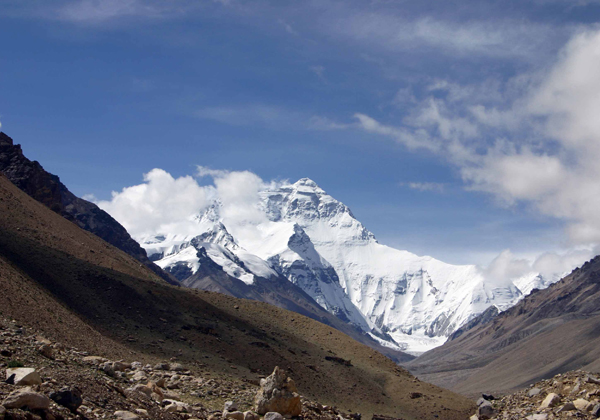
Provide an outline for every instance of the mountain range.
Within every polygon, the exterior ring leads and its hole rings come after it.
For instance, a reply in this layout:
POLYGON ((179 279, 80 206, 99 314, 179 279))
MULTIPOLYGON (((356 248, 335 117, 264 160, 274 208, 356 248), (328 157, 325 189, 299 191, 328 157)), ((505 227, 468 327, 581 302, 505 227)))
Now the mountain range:
MULTIPOLYGON (((139 360, 142 366, 169 360, 187 365, 193 374, 222 384, 223 397, 241 399, 241 394, 232 394, 230 382, 236 381, 252 388, 276 366, 284 367, 294 379, 300 392, 305 398, 320 402, 319 407, 336 406, 365 415, 377 414, 377 418, 425 419, 429 418, 462 419, 474 410, 474 404, 465 397, 418 380, 389 358, 332 327, 297 313, 255 300, 239 299, 227 295, 173 285, 147 265, 90 231, 82 229, 77 222, 27 194, 0 173, 0 317, 15 324, 15 332, 3 333, 2 361, 8 363, 15 337, 30 330, 42 335, 58 349, 68 346, 80 357, 90 354, 117 360, 139 360)), ((105 375, 92 386, 123 391, 130 383, 128 378, 111 378, 105 375)), ((222 404, 223 400, 207 395, 194 395, 189 404, 222 404)), ((49 361, 64 373, 77 367, 64 360, 49 361)), ((37 347, 22 353, 22 362, 33 363, 37 358, 37 347)), ((337 318, 321 309, 325 321, 337 318)), ((38 187, 45 190, 56 183, 39 183, 38 187)), ((14 386, 3 383, 0 392, 5 396, 5 390, 14 386)), ((7 154, 14 145, 3 144, 3 152, 7 154)), ((185 418, 176 414, 165 413, 166 418, 185 418)), ((94 390, 82 388, 83 395, 94 390)), ((44 393, 46 388, 40 387, 37 392, 44 393)))
POLYGON ((154 262, 189 287, 206 288, 206 284, 197 281, 197 273, 206 265, 218 266, 226 273, 249 286, 248 291, 267 279, 287 280, 301 289, 330 313, 369 334, 383 345, 414 354, 419 354, 444 343, 450 335, 490 307, 494 307, 501 311, 510 308, 534 288, 544 288, 561 277, 546 279, 537 272, 499 284, 487 280, 481 269, 473 265, 454 265, 380 244, 372 233, 356 219, 349 208, 329 195, 312 180, 304 178, 294 183, 281 183, 261 190, 258 203, 246 211, 259 213, 252 221, 241 224, 232 222, 223 215, 223 204, 217 199, 195 217, 196 230, 186 235, 162 232, 138 239, 154 262))

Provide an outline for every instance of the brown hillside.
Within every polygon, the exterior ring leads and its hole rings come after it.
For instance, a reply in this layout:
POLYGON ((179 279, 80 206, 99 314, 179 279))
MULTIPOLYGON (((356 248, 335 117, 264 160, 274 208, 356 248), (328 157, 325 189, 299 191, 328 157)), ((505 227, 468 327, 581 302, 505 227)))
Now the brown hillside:
POLYGON ((19 190, 4 177, 0 176, 0 306, 3 315, 42 331, 52 339, 98 354, 114 358, 125 357, 148 361, 175 357, 202 372, 211 372, 223 377, 256 380, 278 365, 289 370, 301 393, 312 399, 369 415, 375 413, 410 419, 422 418, 461 419, 474 409, 472 402, 446 390, 418 381, 387 358, 332 328, 300 315, 264 303, 170 286, 133 258, 57 215, 19 190))
POLYGON ((498 315, 489 322, 467 331, 455 339, 423 355, 408 365, 409 369, 419 377, 468 395, 472 395, 482 392, 509 392, 526 386, 531 383, 571 370, 579 369, 600 371, 600 257, 597 257, 546 290, 535 291, 514 307, 498 315))

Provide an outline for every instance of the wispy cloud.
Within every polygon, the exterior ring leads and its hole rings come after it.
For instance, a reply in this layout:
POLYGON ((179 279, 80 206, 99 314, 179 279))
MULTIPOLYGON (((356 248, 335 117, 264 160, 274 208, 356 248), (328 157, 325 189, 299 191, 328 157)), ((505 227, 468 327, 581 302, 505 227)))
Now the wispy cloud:
POLYGON ((446 185, 442 183, 430 182, 402 182, 398 185, 405 186, 413 190, 424 192, 443 192, 446 185))
MULTIPOLYGON (((488 192, 507 205, 521 202, 529 204, 541 214, 565 220, 568 224, 569 237, 574 244, 587 245, 600 243, 600 170, 597 164, 600 159, 600 95, 600 31, 589 31, 575 36, 565 47, 551 70, 538 75, 536 83, 515 83, 522 88, 519 95, 499 95, 498 106, 477 104, 478 95, 441 98, 426 98, 404 122, 400 127, 384 124, 366 115, 357 114, 361 128, 369 132, 389 137, 411 149, 422 148, 438 154, 458 168, 469 189, 488 192)), ((508 82, 504 87, 508 89, 516 85, 508 82)))
POLYGON ((260 104, 249 104, 247 105, 219 106, 201 108, 193 114, 198 118, 212 120, 221 123, 237 126, 260 126, 275 129, 284 129, 305 128, 308 123, 308 119, 304 114, 276 106, 260 104))

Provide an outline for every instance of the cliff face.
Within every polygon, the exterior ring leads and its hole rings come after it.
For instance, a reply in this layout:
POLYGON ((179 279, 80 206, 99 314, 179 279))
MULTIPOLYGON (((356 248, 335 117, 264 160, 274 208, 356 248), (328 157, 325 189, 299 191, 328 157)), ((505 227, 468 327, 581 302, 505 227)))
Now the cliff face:
POLYGON ((10 181, 23 191, 52 210, 86 230, 98 236, 107 242, 132 256, 168 282, 172 284, 178 284, 177 280, 150 261, 147 256, 146 252, 129 234, 126 229, 107 213, 94 204, 77 197, 69 191, 65 185, 61 183, 59 177, 48 172, 36 161, 30 161, 23 153, 20 145, 15 145, 12 139, 0 131, 0 172, 4 173, 10 181))

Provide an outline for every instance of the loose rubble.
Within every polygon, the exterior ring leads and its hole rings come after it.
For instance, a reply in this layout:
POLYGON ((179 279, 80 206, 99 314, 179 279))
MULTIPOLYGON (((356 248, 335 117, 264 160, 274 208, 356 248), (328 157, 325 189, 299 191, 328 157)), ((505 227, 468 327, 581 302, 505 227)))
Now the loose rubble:
POLYGON ((557 375, 553 378, 530 385, 527 389, 508 395, 496 400, 489 401, 483 398, 478 401, 478 412, 472 416, 470 420, 496 419, 501 420, 523 420, 588 419, 600 418, 600 380, 599 375, 579 370, 557 375))
POLYGON ((253 382, 220 377, 211 372, 193 371, 175 359, 167 361, 149 363, 137 361, 111 360, 100 355, 91 355, 81 349, 69 348, 41 337, 34 331, 0 317, 0 369, 6 372, 6 381, 0 381, 0 420, 33 419, 55 420, 100 419, 217 420, 227 419, 240 420, 275 420, 299 416, 305 420, 360 420, 360 414, 343 412, 335 407, 327 406, 303 398, 299 395, 292 379, 288 378, 285 372, 277 367, 269 377, 262 379, 260 388, 253 382))

